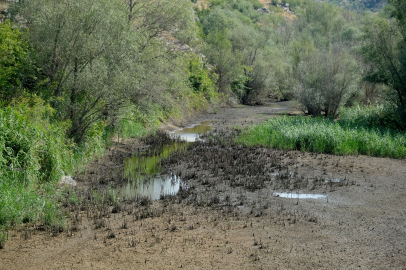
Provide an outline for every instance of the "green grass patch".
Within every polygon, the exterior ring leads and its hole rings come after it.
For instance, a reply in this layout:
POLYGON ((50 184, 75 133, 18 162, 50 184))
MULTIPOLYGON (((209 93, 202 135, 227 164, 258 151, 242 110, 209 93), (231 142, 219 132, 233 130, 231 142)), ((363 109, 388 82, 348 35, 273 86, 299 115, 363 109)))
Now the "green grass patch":
POLYGON ((72 160, 73 152, 65 142, 65 123, 51 124, 47 118, 52 112, 51 108, 42 104, 30 106, 23 103, 17 106, 0 109, 0 226, 7 227, 12 227, 18 224, 42 220, 45 224, 53 226, 56 221, 56 216, 61 216, 51 199, 55 184, 66 171, 72 168, 72 160))
POLYGON ((273 148, 298 150, 323 153, 349 155, 356 155, 360 154, 373 156, 399 158, 406 158, 406 133, 400 131, 389 129, 358 126, 353 122, 335 122, 334 120, 325 118, 295 117, 282 116, 274 118, 244 130, 236 140, 239 143, 250 145, 260 145, 273 148))
POLYGON ((106 129, 104 123, 95 123, 88 131, 85 142, 81 145, 77 145, 65 137, 69 126, 69 122, 54 121, 52 117, 54 110, 40 99, 35 97, 30 100, 23 100, 18 104, 0 109, 0 228, 11 228, 21 223, 35 222, 39 221, 55 230, 62 230, 65 225, 65 216, 56 201, 57 184, 63 175, 71 175, 81 169, 96 156, 101 156, 104 152, 106 144, 106 129))
MULTIPOLYGON (((17 105, 0 109, 0 228, 11 228, 18 224, 39 221, 55 230, 62 230, 65 225, 65 217, 57 202, 57 184, 63 175, 69 175, 85 169, 87 163, 104 153, 109 136, 109 129, 102 123, 95 123, 87 132, 85 142, 81 145, 77 145, 65 137, 70 124, 52 120, 53 109, 38 99, 32 104, 26 104, 31 102, 23 101, 17 105)), ((121 123, 122 132, 128 137, 138 137, 144 135, 147 131, 142 123, 126 120, 121 123)))
POLYGON ((385 103, 381 104, 377 104, 372 106, 363 106, 357 105, 353 107, 349 108, 344 108, 346 107, 340 109, 340 118, 339 122, 342 124, 356 126, 361 126, 371 128, 391 129, 400 130, 404 130, 398 109, 395 104, 389 103, 385 103))

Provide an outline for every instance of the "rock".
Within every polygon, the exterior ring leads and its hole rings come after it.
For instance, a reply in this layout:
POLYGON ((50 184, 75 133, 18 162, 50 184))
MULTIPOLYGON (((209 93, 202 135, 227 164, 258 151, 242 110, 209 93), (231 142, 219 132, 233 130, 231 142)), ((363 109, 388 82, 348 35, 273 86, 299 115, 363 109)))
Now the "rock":
POLYGON ((195 21, 198 22, 200 22, 200 19, 197 17, 195 17, 195 21))
POLYGON ((165 131, 169 133, 171 133, 176 130, 180 130, 181 128, 177 126, 170 124, 164 124, 160 126, 160 129, 165 131))
POLYGON ((290 5, 287 3, 279 3, 281 4, 277 6, 284 8, 282 9, 289 14, 294 14, 294 12, 290 9, 290 5))
POLYGON ((58 181, 58 185, 63 186, 76 186, 76 181, 70 176, 63 176, 59 182, 58 181))
POLYGON ((184 44, 180 46, 177 48, 181 51, 186 52, 190 51, 190 47, 188 45, 184 44))
POLYGON ((265 7, 263 7, 259 9, 256 11, 259 12, 262 14, 270 14, 270 11, 265 7))
POLYGON ((286 7, 282 9, 289 14, 293 14, 295 13, 288 8, 290 7, 286 7))

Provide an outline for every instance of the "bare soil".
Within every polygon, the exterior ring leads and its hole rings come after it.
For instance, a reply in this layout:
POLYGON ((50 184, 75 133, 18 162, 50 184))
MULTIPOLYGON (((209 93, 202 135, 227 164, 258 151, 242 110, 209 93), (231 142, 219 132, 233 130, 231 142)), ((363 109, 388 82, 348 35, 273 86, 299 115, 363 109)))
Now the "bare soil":
MULTIPOLYGON (((230 126, 247 126, 282 113, 295 114, 285 102, 270 103, 264 106, 252 107, 244 106, 222 109, 215 114, 201 115, 177 126, 206 121, 214 121, 217 138, 196 143, 186 152, 177 152, 162 163, 165 173, 180 175, 184 182, 183 189, 175 196, 165 196, 159 201, 150 202, 144 198, 130 198, 125 201, 101 203, 88 199, 90 191, 110 185, 119 185, 125 181, 122 175, 123 159, 147 147, 147 140, 135 142, 131 141, 117 142, 102 159, 93 162, 85 173, 74 178, 78 181, 78 191, 85 200, 79 205, 64 203, 66 211, 70 214, 69 225, 65 231, 57 233, 38 224, 24 225, 11 232, 5 248, 0 251, 0 269, 255 269, 406 269, 406 160, 357 156, 339 156, 293 151, 285 151, 254 147, 235 146, 229 142, 230 126), (275 196, 279 192, 292 193, 292 197, 302 194, 319 194, 325 197, 318 199, 286 198, 275 196)), ((163 129, 174 129, 164 125, 163 129)))

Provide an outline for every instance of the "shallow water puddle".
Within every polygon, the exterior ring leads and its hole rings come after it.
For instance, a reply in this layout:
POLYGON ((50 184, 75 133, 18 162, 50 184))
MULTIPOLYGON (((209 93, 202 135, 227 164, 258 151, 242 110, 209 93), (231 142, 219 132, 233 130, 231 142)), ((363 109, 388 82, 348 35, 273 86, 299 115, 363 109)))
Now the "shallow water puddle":
POLYGON ((289 177, 294 178, 295 174, 292 172, 290 173, 272 173, 268 175, 273 176, 284 178, 288 178, 289 177))
POLYGON ((339 179, 333 178, 335 179, 330 179, 324 181, 327 183, 339 183, 342 181, 339 179))
POLYGON ((161 154, 147 157, 140 157, 136 155, 123 161, 125 164, 124 177, 128 178, 129 182, 124 186, 116 189, 117 193, 120 198, 133 198, 139 196, 143 197, 148 196, 150 199, 155 200, 159 199, 161 195, 176 194, 179 190, 179 188, 182 183, 181 179, 175 175, 171 176, 164 176, 160 175, 162 169, 161 166, 162 159, 169 157, 174 151, 187 151, 188 146, 198 138, 200 133, 204 133, 209 131, 213 128, 212 124, 216 122, 208 121, 179 130, 173 132, 174 136, 179 136, 187 142, 178 142, 164 146, 161 154))
POLYGON ((176 130, 172 133, 176 136, 180 136, 180 137, 188 142, 194 142, 199 138, 199 134, 207 132, 213 129, 213 128, 212 124, 218 122, 216 121, 204 121, 206 122, 202 122, 199 124, 190 126, 183 129, 177 130, 176 130))
POLYGON ((163 178, 159 176, 154 177, 150 179, 145 179, 144 181, 130 182, 125 186, 119 189, 118 196, 121 198, 132 198, 137 196, 142 197, 147 197, 153 200, 159 200, 161 195, 167 195, 176 194, 178 193, 181 182, 180 178, 174 175, 173 177, 168 176, 163 178))
POLYGON ((139 196, 147 196, 153 200, 159 199, 161 194, 170 194, 177 193, 179 189, 180 181, 177 176, 161 176, 161 163, 163 159, 168 157, 175 151, 186 151, 189 144, 188 142, 177 142, 170 145, 165 145, 163 148, 162 153, 154 156, 142 157, 135 155, 132 157, 124 160, 125 167, 124 172, 124 177, 129 179, 129 182, 124 186, 116 189, 117 193, 120 198, 131 198, 139 196))
POLYGON ((189 144, 188 142, 177 142, 170 145, 165 145, 162 150, 162 153, 153 156, 141 157, 137 156, 139 155, 134 155, 133 157, 125 159, 124 162, 125 167, 124 172, 124 176, 132 180, 139 180, 144 179, 148 176, 152 176, 161 172, 161 163, 162 159, 169 157, 173 152, 178 150, 182 151, 186 151, 189 144))
POLYGON ((273 193, 273 196, 278 197, 286 198, 299 199, 320 199, 328 197, 326 195, 318 194, 309 194, 291 193, 273 193))

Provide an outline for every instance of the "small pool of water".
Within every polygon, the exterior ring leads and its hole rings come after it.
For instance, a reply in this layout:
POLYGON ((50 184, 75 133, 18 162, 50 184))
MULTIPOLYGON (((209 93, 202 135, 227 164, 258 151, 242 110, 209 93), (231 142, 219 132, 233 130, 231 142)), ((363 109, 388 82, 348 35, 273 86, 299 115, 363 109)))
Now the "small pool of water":
POLYGON ((120 198, 148 197, 153 200, 159 199, 161 195, 176 194, 179 190, 179 188, 182 183, 181 179, 175 175, 169 176, 161 175, 162 169, 161 164, 163 159, 168 157, 175 151, 187 151, 188 146, 198 138, 199 134, 207 132, 213 129, 212 124, 216 122, 207 121, 172 132, 175 136, 179 136, 187 142, 177 142, 170 145, 164 145, 162 153, 152 156, 145 157, 136 155, 130 158, 125 159, 124 177, 130 180, 126 185, 116 189, 117 193, 120 198))
POLYGON ((180 137, 188 142, 194 142, 199 138, 199 134, 205 133, 213 129, 212 123, 213 124, 217 122, 218 121, 206 121, 198 124, 186 127, 182 129, 173 131, 172 133, 176 136, 180 136, 180 137))
POLYGON ((320 199, 328 197, 326 195, 318 194, 313 194, 289 193, 273 193, 273 196, 278 197, 286 198, 299 199, 320 199))
POLYGON ((170 145, 165 145, 162 150, 162 153, 152 156, 138 156, 137 154, 131 157, 124 160, 124 166, 125 164, 124 173, 124 177, 125 177, 131 180, 144 180, 146 177, 161 173, 161 163, 163 159, 168 157, 175 151, 186 151, 189 143, 185 142, 177 142, 170 145))
POLYGON ((292 172, 288 173, 284 172, 286 173, 272 173, 268 175, 273 176, 285 178, 290 177, 292 178, 296 175, 292 172))
POLYGON ((130 180, 126 185, 116 189, 117 193, 120 198, 126 198, 128 199, 136 197, 142 197, 146 196, 153 200, 159 199, 161 194, 173 194, 178 192, 181 180, 175 175, 171 176, 161 175, 162 168, 161 163, 163 159, 168 157, 175 151, 186 151, 189 144, 188 142, 177 142, 170 145, 165 145, 163 148, 162 153, 152 156, 141 156, 135 155, 132 157, 124 160, 125 167, 124 170, 124 177, 130 180))
POLYGON ((324 181, 327 183, 340 183, 341 181, 342 180, 338 179, 334 178, 336 179, 330 179, 324 181))
POLYGON ((181 182, 180 178, 174 175, 173 177, 168 176, 164 177, 158 175, 153 178, 146 181, 129 182, 126 186, 124 186, 117 190, 117 195, 121 198, 133 198, 137 196, 142 197, 147 197, 153 200, 159 200, 161 195, 170 195, 178 193, 181 182))

